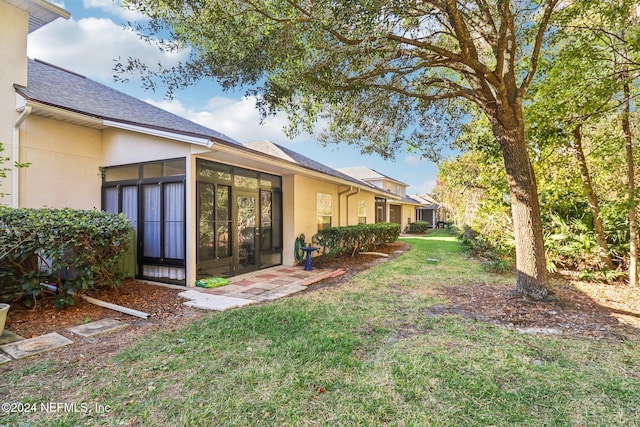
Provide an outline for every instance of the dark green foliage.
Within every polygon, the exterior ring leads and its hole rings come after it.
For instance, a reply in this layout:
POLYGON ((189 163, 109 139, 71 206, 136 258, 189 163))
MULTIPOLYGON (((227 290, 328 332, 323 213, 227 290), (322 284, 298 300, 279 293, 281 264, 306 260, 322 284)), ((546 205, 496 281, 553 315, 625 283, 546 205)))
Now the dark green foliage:
POLYGON ((125 216, 94 210, 51 209, 12 209, 0 206, 0 295, 12 292, 12 287, 18 287, 23 294, 37 295, 41 292, 40 283, 48 278, 58 284, 58 305, 67 305, 73 302, 70 292, 79 292, 89 289, 97 284, 117 285, 121 279, 120 274, 114 272, 114 267, 119 261, 129 242, 131 226, 125 216))
POLYGON ((327 228, 320 231, 313 237, 313 241, 323 248, 323 253, 332 256, 347 253, 355 253, 361 251, 367 251, 379 245, 396 241, 400 234, 401 228, 400 224, 388 223, 379 223, 375 224, 363 224, 359 225, 327 228))
POLYGON ((496 273, 505 273, 513 270, 515 264, 513 246, 511 242, 513 238, 512 234, 505 232, 503 239, 499 240, 492 239, 468 226, 464 226, 463 230, 458 232, 458 238, 463 245, 470 250, 473 255, 481 260, 481 267, 486 271, 496 273))

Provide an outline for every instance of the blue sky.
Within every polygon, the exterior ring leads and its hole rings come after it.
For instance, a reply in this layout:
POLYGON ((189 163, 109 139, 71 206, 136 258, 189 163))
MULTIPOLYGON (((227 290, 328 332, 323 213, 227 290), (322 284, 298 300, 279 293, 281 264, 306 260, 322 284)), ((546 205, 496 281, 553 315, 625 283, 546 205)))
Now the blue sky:
POLYGON ((59 19, 29 35, 28 55, 81 74, 203 125, 224 133, 241 142, 248 142, 267 139, 334 168, 354 166, 367 166, 409 185, 408 192, 413 195, 432 191, 438 169, 432 162, 420 158, 418 153, 397 152, 395 161, 384 160, 376 156, 364 155, 346 144, 322 146, 310 135, 302 135, 293 140, 288 139, 281 130, 286 122, 285 116, 269 118, 262 125, 253 99, 243 97, 244 89, 239 89, 233 92, 223 92, 214 81, 204 81, 197 86, 175 94, 172 100, 165 99, 163 91, 153 92, 143 90, 137 80, 126 84, 114 82, 112 68, 117 58, 137 57, 152 64, 162 61, 167 64, 175 63, 181 59, 180 54, 164 55, 142 41, 130 31, 123 29, 122 22, 144 18, 119 7, 120 0, 69 0, 65 1, 50 1, 64 8, 72 14, 69 20, 59 19))

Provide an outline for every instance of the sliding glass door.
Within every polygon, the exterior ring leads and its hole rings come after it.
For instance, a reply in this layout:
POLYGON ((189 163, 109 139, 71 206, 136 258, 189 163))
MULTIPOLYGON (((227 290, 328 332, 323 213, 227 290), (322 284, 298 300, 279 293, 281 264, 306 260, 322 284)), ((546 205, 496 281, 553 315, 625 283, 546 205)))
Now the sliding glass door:
POLYGON ((197 278, 233 276, 282 263, 282 209, 281 178, 276 176, 198 159, 197 166, 197 266, 197 278))
POLYGON ((235 246, 236 274, 241 274, 258 269, 260 266, 259 258, 260 254, 260 234, 257 204, 257 194, 237 193, 235 200, 235 206, 237 214, 237 245, 235 246))

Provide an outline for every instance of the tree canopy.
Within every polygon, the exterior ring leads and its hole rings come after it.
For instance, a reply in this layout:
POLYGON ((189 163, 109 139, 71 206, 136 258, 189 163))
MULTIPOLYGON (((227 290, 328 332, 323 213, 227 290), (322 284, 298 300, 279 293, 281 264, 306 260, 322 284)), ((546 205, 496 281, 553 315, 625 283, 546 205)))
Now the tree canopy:
POLYGON ((545 28, 556 1, 433 1, 377 0, 357 1, 222 1, 182 0, 167 2, 132 0, 128 4, 153 18, 146 26, 136 25, 136 30, 165 50, 190 49, 189 60, 174 67, 152 66, 131 58, 118 66, 118 76, 125 79, 128 72, 140 72, 149 88, 165 87, 169 94, 208 77, 215 79, 226 88, 240 86, 251 87, 250 92, 260 97, 260 106, 265 114, 281 109, 289 113, 292 134, 301 129, 312 130, 314 121, 324 118, 329 124, 320 137, 325 142, 353 143, 386 157, 392 156, 401 143, 424 148, 425 141, 441 140, 449 118, 456 124, 466 111, 464 103, 475 105, 492 114, 511 96, 521 101, 534 74, 545 28))
POLYGON ((510 190, 518 273, 514 293, 539 299, 547 296, 544 250, 536 181, 527 150, 522 106, 537 69, 540 55, 546 44, 550 21, 559 0, 470 0, 466 1, 368 0, 359 1, 311 0, 177 0, 162 2, 150 0, 131 0, 129 4, 152 18, 149 24, 136 30, 166 50, 191 48, 190 60, 175 67, 154 69, 132 57, 117 67, 118 74, 141 72, 147 87, 165 86, 171 92, 205 78, 215 78, 225 87, 250 86, 264 115, 280 109, 288 113, 291 134, 301 130, 311 131, 319 120, 326 122, 319 139, 324 142, 350 143, 385 157, 391 157, 403 143, 428 153, 436 142, 449 135, 443 129, 454 130, 467 111, 475 108, 485 113, 502 154, 510 190))

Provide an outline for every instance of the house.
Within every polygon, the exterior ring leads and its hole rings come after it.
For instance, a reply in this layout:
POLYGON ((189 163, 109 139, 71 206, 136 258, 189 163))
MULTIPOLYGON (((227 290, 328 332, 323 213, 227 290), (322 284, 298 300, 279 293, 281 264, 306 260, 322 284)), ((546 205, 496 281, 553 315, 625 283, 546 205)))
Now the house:
POLYGON ((388 222, 400 224, 403 230, 412 222, 416 221, 416 209, 420 206, 421 202, 407 196, 406 190, 408 185, 404 183, 365 166, 358 166, 356 167, 340 168, 339 171, 360 180, 368 183, 379 189, 382 193, 377 196, 375 201, 376 209, 375 222, 388 222))
POLYGON ((435 228, 439 226, 444 226, 448 219, 448 214, 445 208, 428 194, 424 194, 420 195, 410 195, 409 197, 413 199, 421 205, 416 208, 416 221, 424 221, 430 224, 431 228, 435 228))
POLYGON ((397 223, 411 216, 390 206, 403 206, 404 195, 396 194, 351 175, 335 170, 268 141, 243 144, 224 134, 189 121, 68 70, 26 57, 27 34, 56 19, 69 19, 69 13, 45 0, 0 0, 0 92, 0 137, 10 161, 30 162, 29 168, 13 169, 2 183, 0 203, 14 207, 96 209, 122 213, 130 219, 136 232, 136 278, 192 286, 196 279, 213 276, 230 276, 278 265, 294 265, 296 237, 305 233, 308 242, 323 227, 383 221, 380 205, 397 223))

